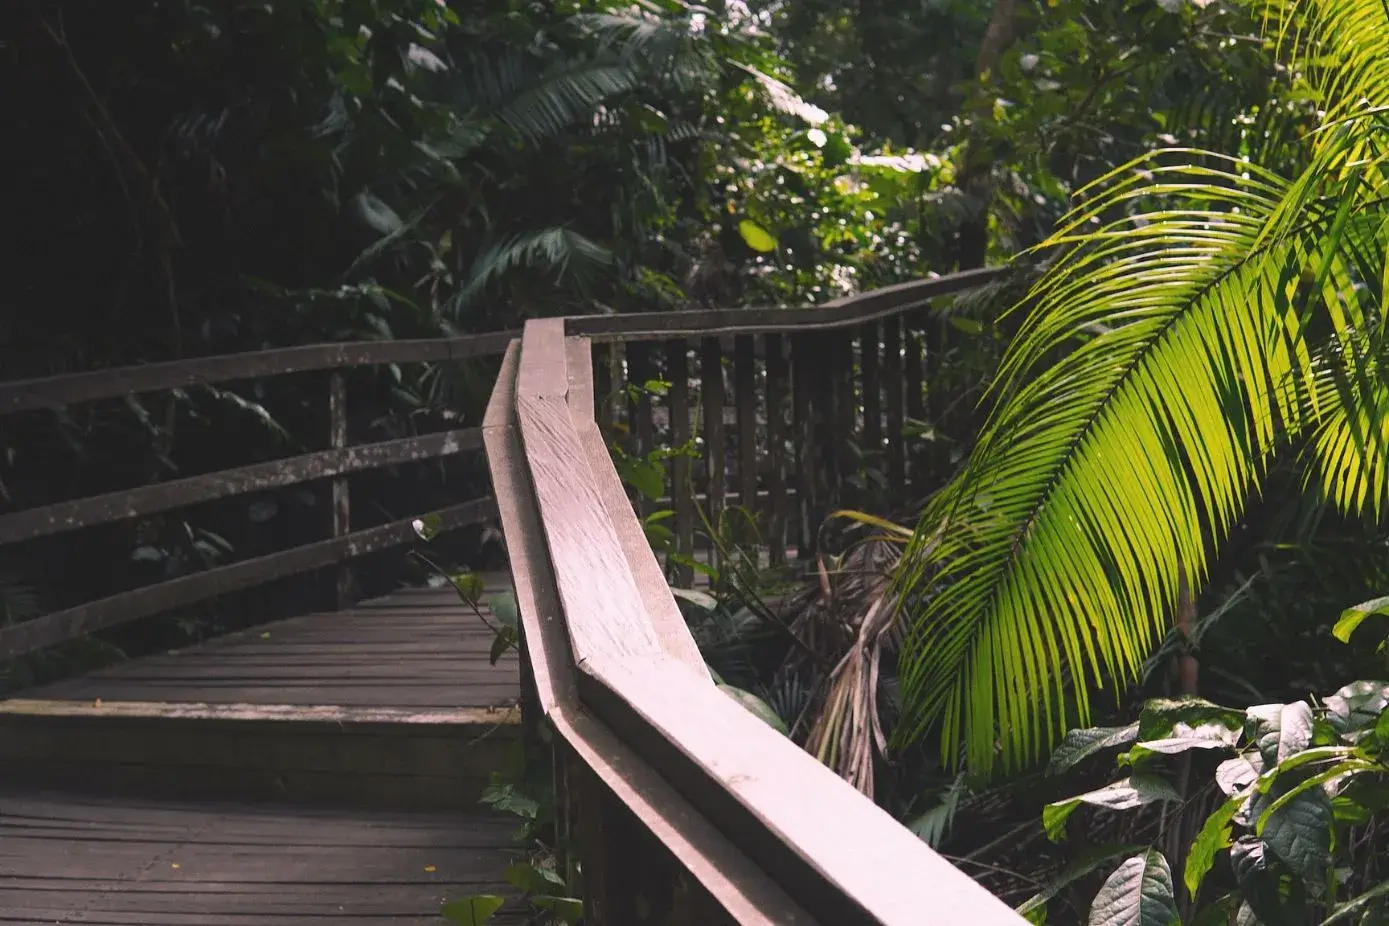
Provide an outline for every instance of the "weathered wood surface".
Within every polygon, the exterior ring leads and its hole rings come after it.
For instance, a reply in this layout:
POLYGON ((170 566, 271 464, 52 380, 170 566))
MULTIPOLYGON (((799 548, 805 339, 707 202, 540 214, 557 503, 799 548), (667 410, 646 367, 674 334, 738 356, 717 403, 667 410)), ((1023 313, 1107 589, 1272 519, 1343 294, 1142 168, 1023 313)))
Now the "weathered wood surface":
MULTIPOLYGON (((496 668, 488 663, 493 634, 450 588, 407 590, 360 604, 348 611, 301 616, 221 637, 180 650, 122 663, 84 676, 24 692, 25 697, 51 700, 164 702, 416 709, 490 708, 514 705, 518 692, 514 652, 504 656, 496 668)), ((510 587, 505 575, 485 575, 486 595, 510 587)))
MULTIPOLYGON (((645 831, 668 852, 678 866, 706 890, 733 921, 746 926, 811 926, 815 921, 742 854, 739 848, 690 807, 684 797, 579 704, 566 626, 536 501, 530 485, 517 413, 516 392, 522 345, 517 341, 507 352, 485 419, 484 432, 522 622, 526 664, 531 668, 538 710, 576 761, 583 762, 599 781, 603 790, 630 810, 645 831)), ((645 890, 649 885, 628 884, 634 890, 645 890)))
MULTIPOLYGON (((582 709, 612 731, 634 762, 673 788, 703 821, 741 850, 739 854, 701 857, 725 878, 720 884, 687 868, 726 912, 746 899, 730 883, 750 865, 771 878, 796 906, 813 911, 817 922, 841 924, 895 924, 1016 923, 1020 919, 1005 905, 952 866, 850 785, 716 688, 706 673, 672 658, 654 639, 658 635, 621 544, 617 521, 636 519, 631 507, 606 505, 596 486, 596 459, 584 459, 577 419, 592 412, 586 396, 562 414, 566 362, 588 362, 588 348, 566 352, 562 329, 550 320, 526 325, 515 386, 498 384, 503 403, 514 398, 514 419, 525 453, 523 472, 511 472, 492 462, 497 491, 509 495, 505 513, 508 547, 524 555, 527 572, 515 574, 527 635, 534 631, 546 641, 531 653, 536 675, 550 674, 548 716, 581 760, 602 778, 604 764, 584 752, 591 741, 581 730, 567 728, 571 684, 582 709), (536 529, 543 535, 549 555, 533 554, 536 529), (567 631, 571 662, 563 659, 559 628, 567 631)), ((656 833, 660 819, 648 806, 613 788, 613 794, 649 832, 656 833)), ((600 868, 607 862, 598 827, 607 826, 602 812, 588 823, 587 844, 600 868)), ((740 922, 767 922, 750 910, 740 922)), ((513 445, 505 461, 520 464, 513 445)), ((489 447, 505 434, 489 432, 489 447)), ((611 899, 616 889, 608 883, 603 888, 611 899)))
MULTIPOLYGON (((165 654, 122 663, 79 678, 36 688, 0 703, 0 784, 64 787, 98 793, 168 797, 285 800, 344 806, 406 809, 473 808, 491 773, 503 767, 519 731, 517 662, 514 652, 490 665, 493 636, 479 616, 470 612, 450 589, 420 589, 361 604, 350 611, 296 617, 165 654)), ((487 575, 483 582, 489 594, 509 587, 507 576, 487 575)))
MULTIPOLYGON (((0 629, 0 658, 15 656, 106 628, 279 578, 330 565, 413 541, 417 536, 412 517, 364 530, 220 567, 116 595, 0 629)), ((484 521, 496 515, 495 502, 489 498, 467 502, 427 515, 439 531, 484 521)))
POLYGON ((418 462, 481 448, 481 430, 474 427, 350 447, 342 446, 288 458, 121 491, 0 515, 0 545, 168 510, 220 498, 259 491, 399 464, 418 462))
MULTIPOLYGON (((66 793, 0 791, 0 923, 82 923, 109 926, 341 926, 343 922, 438 924, 440 903, 478 892, 505 893, 501 879, 514 822, 476 812, 412 814, 219 803, 177 803, 82 797, 66 793)), ((494 923, 518 923, 521 918, 502 914, 494 923)))
POLYGON ((935 278, 899 284, 813 306, 698 310, 657 313, 634 313, 573 317, 567 320, 566 334, 588 336, 596 342, 652 340, 681 336, 697 337, 801 332, 808 330, 834 330, 876 320, 926 305, 932 300, 998 280, 1007 268, 977 268, 935 278))
POLYGON ((33 409, 50 408, 132 394, 296 373, 389 363, 442 362, 501 354, 514 335, 514 331, 449 338, 319 344, 140 365, 0 383, 0 416, 33 409))

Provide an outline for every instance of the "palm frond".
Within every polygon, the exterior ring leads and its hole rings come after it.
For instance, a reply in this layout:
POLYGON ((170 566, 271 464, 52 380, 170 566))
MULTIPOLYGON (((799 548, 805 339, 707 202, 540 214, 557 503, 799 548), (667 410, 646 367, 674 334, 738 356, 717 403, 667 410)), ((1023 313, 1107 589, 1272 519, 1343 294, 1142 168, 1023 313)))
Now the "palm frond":
POLYGON ((555 227, 515 235, 497 242, 480 252, 475 259, 467 279, 446 303, 446 314, 455 317, 485 289, 509 273, 524 268, 551 274, 557 283, 571 278, 581 289, 597 271, 612 264, 613 256, 609 250, 586 236, 567 228, 555 227))
POLYGON ((1347 122, 1322 137, 1306 170, 1289 181, 1234 156, 1182 149, 1147 154, 1097 182, 1042 249, 1061 253, 1025 300, 1032 308, 1000 370, 993 394, 1001 401, 960 478, 925 512, 919 537, 944 527, 935 552, 909 551, 903 594, 917 603, 901 668, 908 720, 897 732, 907 738, 939 723, 949 755, 962 737, 971 769, 987 772, 999 757, 1009 769, 1039 757, 1072 721, 1087 722, 1089 687, 1134 678, 1164 630, 1181 585, 1203 579, 1211 545, 1224 538, 1263 476, 1269 457, 1285 440, 1331 412, 1316 388, 1309 334, 1315 324, 1339 333, 1365 324, 1364 307, 1343 297, 1373 243, 1383 266, 1384 240, 1377 191, 1382 188, 1358 123, 1347 122), (925 582, 927 571, 938 570, 944 581, 925 582))
POLYGON ((639 87, 641 79, 638 73, 624 63, 600 60, 580 60, 566 63, 546 71, 514 95, 500 103, 494 114, 504 123, 532 142, 553 137, 573 125, 591 116, 603 102, 639 87))
POLYGON ((1311 438, 1312 465, 1308 467, 1308 481, 1319 481, 1323 495, 1344 513, 1368 512, 1378 521, 1389 508, 1389 351, 1382 327, 1379 345, 1367 344, 1365 337, 1335 343, 1319 373, 1317 382, 1322 406, 1329 409, 1311 438))
POLYGON ((721 72, 720 60, 713 47, 698 33, 689 17, 661 16, 634 7, 630 11, 579 14, 571 18, 571 23, 595 36, 601 49, 616 53, 621 59, 639 65, 658 79, 683 92, 716 86, 721 72))

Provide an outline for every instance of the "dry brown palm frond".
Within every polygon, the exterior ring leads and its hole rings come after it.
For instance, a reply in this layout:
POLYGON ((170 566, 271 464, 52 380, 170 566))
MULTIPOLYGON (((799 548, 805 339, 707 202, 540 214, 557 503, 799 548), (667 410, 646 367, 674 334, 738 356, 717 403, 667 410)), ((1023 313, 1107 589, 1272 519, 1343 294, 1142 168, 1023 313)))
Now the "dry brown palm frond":
POLYGON ((795 729, 808 728, 804 747, 870 798, 874 795, 875 756, 884 754, 887 740, 880 719, 878 692, 884 647, 894 643, 897 609, 890 596, 893 570, 900 557, 900 544, 873 538, 857 544, 840 557, 819 559, 817 581, 792 599, 789 610, 793 632, 833 667, 821 681, 819 697, 813 698, 795 729))

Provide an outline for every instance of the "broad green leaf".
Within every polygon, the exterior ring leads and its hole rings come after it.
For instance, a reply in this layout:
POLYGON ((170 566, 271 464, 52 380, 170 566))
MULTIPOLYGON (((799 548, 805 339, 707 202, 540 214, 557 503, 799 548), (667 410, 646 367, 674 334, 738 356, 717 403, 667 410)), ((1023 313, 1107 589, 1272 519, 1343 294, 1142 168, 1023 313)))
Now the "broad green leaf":
POLYGON ((1176 905, 1170 868, 1164 856, 1155 850, 1150 850, 1125 861, 1105 882, 1092 904, 1089 919, 1090 926, 1175 926, 1180 922, 1176 905))
POLYGON ((750 220, 745 219, 740 221, 738 226, 739 232, 744 241, 752 250, 764 253, 775 251, 777 245, 776 239, 761 227, 750 220))
POLYGON ((1232 840, 1232 821, 1243 802, 1243 798, 1231 798, 1209 815, 1192 843, 1187 858, 1184 873, 1184 881, 1190 897, 1196 898, 1202 880, 1211 868, 1218 853, 1230 847, 1232 840))
POLYGON ((1129 752, 1129 763, 1136 764, 1149 755, 1158 754, 1169 755, 1178 754, 1193 749, 1232 749, 1240 736, 1240 731, 1231 729, 1220 723, 1204 723, 1194 727, 1178 722, 1166 738, 1138 742, 1129 752))
POLYGON ((1273 924, 1291 926, 1280 888, 1281 877, 1278 870, 1270 866, 1263 842, 1256 837, 1244 836, 1234 841, 1230 849, 1230 866, 1242 894, 1247 913, 1242 909, 1236 921, 1254 926, 1273 924))
POLYGON ((1125 727, 1108 727, 1077 729, 1069 731, 1052 755, 1046 770, 1046 775, 1055 775, 1063 773, 1090 756, 1105 749, 1132 742, 1138 734, 1139 725, 1135 723, 1125 727))
POLYGON ((621 463, 618 468, 623 481, 630 485, 644 496, 654 501, 660 499, 664 494, 666 486, 666 469, 659 461, 644 459, 636 459, 628 458, 621 463))
MULTIPOLYGON (((1301 793, 1316 788, 1323 788, 1327 783, 1366 772, 1378 772, 1382 770, 1379 765, 1360 759, 1351 759, 1310 777, 1279 789, 1283 793, 1271 802, 1265 801, 1261 802, 1261 810, 1255 825, 1256 833, 1262 835, 1269 821, 1287 805, 1296 800, 1301 793)), ((1278 779, 1280 784, 1287 779, 1278 779)))
POLYGON ((1222 706, 1208 700, 1193 696, 1174 699, 1154 698, 1145 702, 1140 713, 1138 737, 1140 741, 1163 739, 1172 736, 1179 725, 1189 728, 1194 728, 1209 724, 1217 724, 1236 731, 1241 730, 1245 724, 1245 715, 1242 711, 1222 706))
POLYGON ((1333 695, 1324 699, 1324 705, 1327 711, 1326 719, 1337 732, 1343 735, 1355 733, 1372 727, 1389 704, 1389 683, 1372 680, 1360 680, 1344 686, 1333 695))
POLYGON ((494 783, 485 788, 481 797, 481 802, 500 812, 510 813, 523 819, 532 820, 537 818, 540 806, 538 801, 517 791, 513 785, 502 783, 494 783))
POLYGON ((1047 903, 1072 884, 1086 877, 1117 859, 1129 857, 1143 850, 1143 846, 1131 844, 1105 844, 1084 850, 1060 872, 1048 882, 1044 889, 1015 909, 1024 918, 1037 911, 1044 911, 1047 903))
POLYGON ((1113 783, 1103 788, 1065 800, 1048 804, 1043 810, 1043 824, 1049 838, 1053 841, 1061 841, 1064 837, 1066 820, 1082 803, 1112 810, 1126 810, 1158 801, 1179 801, 1180 797, 1168 781, 1155 775, 1139 773, 1113 783))
POLYGON ((958 330, 966 334, 973 335, 978 335, 983 334, 986 330, 984 324, 975 319, 961 316, 957 316, 951 315, 948 320, 951 325, 958 330))
POLYGON ((1263 772, 1264 768, 1262 757, 1258 752, 1249 752, 1224 761, 1217 768, 1215 775, 1217 785, 1225 795, 1231 796, 1253 784, 1263 772))
POLYGON ((565 880, 555 870, 526 862, 518 862, 509 866, 504 873, 505 880, 520 890, 530 893, 545 893, 565 888, 565 880))
MULTIPOLYGON (((1301 791, 1268 818, 1261 835, 1263 843, 1271 853, 1308 881, 1317 882, 1324 878, 1331 861, 1333 814, 1330 799, 1319 786, 1301 791)), ((1283 791, 1276 784, 1273 790, 1256 803, 1256 815, 1261 816, 1264 808, 1282 795, 1283 791)))
POLYGON ((489 610, 501 627, 516 629, 519 624, 519 611, 514 591, 505 591, 489 597, 487 602, 489 610))
POLYGON ((582 920, 584 912, 583 902, 579 898, 556 896, 539 896, 531 898, 531 903, 536 907, 554 914, 560 921, 566 924, 576 924, 582 920))
POLYGON ((1355 606, 1348 608, 1343 612, 1333 628, 1332 633, 1340 641, 1348 643, 1352 634, 1364 620, 1375 615, 1389 616, 1389 595, 1367 601, 1355 606))
POLYGON ((1249 735, 1256 743, 1266 765, 1272 767, 1309 747, 1312 739, 1313 716, 1310 706, 1305 702, 1295 702, 1291 704, 1256 705, 1247 709, 1249 735))
POLYGON ((719 684, 718 688, 739 704, 784 735, 789 735, 789 731, 785 723, 767 703, 760 698, 742 689, 725 684, 719 684))
POLYGON ((469 604, 476 605, 480 599, 484 586, 481 577, 471 572, 464 572, 450 576, 450 581, 462 600, 469 604))
POLYGON ((489 660, 491 665, 495 666, 500 660, 518 641, 517 630, 513 627, 504 627, 500 627, 494 638, 489 654, 489 660))
POLYGON ((505 902, 505 898, 495 895, 475 895, 462 899, 444 904, 440 912, 445 919, 456 926, 482 926, 490 921, 505 902))

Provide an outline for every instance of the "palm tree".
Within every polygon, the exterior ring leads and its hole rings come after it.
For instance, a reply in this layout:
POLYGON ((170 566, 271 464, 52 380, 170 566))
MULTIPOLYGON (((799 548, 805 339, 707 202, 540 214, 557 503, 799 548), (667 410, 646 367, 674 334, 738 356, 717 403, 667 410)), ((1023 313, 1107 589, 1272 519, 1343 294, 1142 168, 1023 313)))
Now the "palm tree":
POLYGON ((1027 315, 1001 366, 988 423, 960 475, 927 507, 899 577, 909 630, 900 665, 906 717, 896 734, 902 742, 939 728, 950 756, 963 741, 966 763, 975 772, 1017 767, 1038 758, 1070 725, 1087 721, 1090 690, 1131 680, 1168 626, 1183 590, 1199 587, 1216 551, 1261 485, 1273 458, 1290 454, 1306 468, 1307 488, 1348 513, 1380 517, 1389 498, 1389 344, 1384 315, 1389 237, 1389 6, 1379 0, 1255 0, 1294 95, 1310 98, 1315 108, 1309 130, 1277 154, 1170 149, 1144 155, 1087 187, 1041 251, 1051 262, 1026 299, 1027 315))

